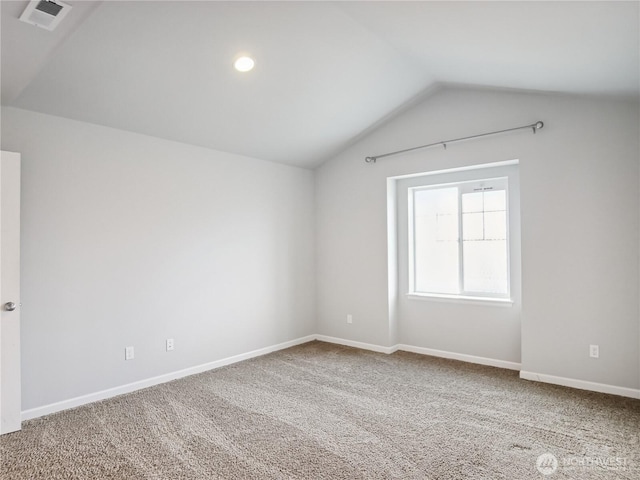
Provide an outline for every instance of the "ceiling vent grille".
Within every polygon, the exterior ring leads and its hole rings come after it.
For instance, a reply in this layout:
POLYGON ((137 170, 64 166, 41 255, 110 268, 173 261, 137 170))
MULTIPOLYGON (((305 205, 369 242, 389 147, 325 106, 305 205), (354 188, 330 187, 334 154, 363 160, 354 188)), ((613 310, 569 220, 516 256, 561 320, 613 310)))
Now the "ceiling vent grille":
POLYGON ((44 0, 32 0, 27 7, 19 19, 26 23, 40 27, 50 31, 54 30, 71 9, 70 5, 58 1, 44 0))

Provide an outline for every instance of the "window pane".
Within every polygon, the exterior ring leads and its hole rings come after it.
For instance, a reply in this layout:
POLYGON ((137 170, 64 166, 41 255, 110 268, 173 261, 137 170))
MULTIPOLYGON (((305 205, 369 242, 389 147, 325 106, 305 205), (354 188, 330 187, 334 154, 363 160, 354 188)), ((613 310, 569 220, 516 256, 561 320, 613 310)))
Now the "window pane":
MULTIPOLYGON (((483 215, 485 215, 482 212, 478 213, 463 213, 463 240, 484 240, 484 224, 483 215)), ((463 201, 465 196, 463 194, 463 201)))
POLYGON ((484 191, 484 211, 506 211, 506 190, 499 190, 495 191, 484 191))
POLYGON ((416 215, 423 214, 452 214, 457 215, 458 211, 458 199, 457 194, 458 190, 455 186, 450 188, 442 188, 418 190, 414 190, 414 211, 416 215))
POLYGON ((436 214, 436 237, 437 241, 446 242, 452 241, 457 242, 458 238, 458 216, 455 214, 436 214))
POLYGON ((463 213, 482 212, 483 210, 483 192, 475 192, 473 193, 462 194, 462 209, 463 213))
POLYGON ((507 236, 506 227, 506 211, 497 211, 495 212, 488 212, 484 213, 484 232, 486 240, 506 240, 507 236))
POLYGON ((450 188, 419 190, 414 191, 414 251, 415 273, 415 290, 419 292, 438 293, 459 293, 459 261, 458 242, 459 238, 458 217, 458 191, 456 187, 450 188))
POLYGON ((507 281, 507 247, 506 240, 494 240, 492 241, 465 241, 463 244, 464 290, 468 292, 508 294, 507 281))
POLYGON ((468 293, 489 293, 504 294, 508 293, 507 276, 507 251, 506 190, 486 190, 482 192, 467 193, 462 195, 463 204, 475 212, 479 209, 479 213, 463 213, 463 290, 468 293))

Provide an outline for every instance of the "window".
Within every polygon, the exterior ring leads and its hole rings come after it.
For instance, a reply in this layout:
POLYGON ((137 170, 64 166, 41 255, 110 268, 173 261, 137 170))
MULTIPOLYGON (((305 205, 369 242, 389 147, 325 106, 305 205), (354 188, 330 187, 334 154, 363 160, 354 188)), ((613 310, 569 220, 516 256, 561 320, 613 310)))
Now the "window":
POLYGON ((509 251, 507 178, 497 178, 449 184, 413 187, 408 189, 409 203, 409 277, 410 294, 433 294, 506 299, 510 297, 509 274, 509 251))

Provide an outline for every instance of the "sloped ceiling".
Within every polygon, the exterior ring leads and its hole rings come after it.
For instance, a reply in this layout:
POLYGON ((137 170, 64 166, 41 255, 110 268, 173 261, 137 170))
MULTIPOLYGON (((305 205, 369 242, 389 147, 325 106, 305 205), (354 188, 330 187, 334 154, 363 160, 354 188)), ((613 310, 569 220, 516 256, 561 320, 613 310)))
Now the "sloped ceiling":
POLYGON ((55 32, 48 32, 18 21, 28 1, 2 1, 2 104, 312 169, 363 132, 440 84, 459 83, 496 87, 574 93, 638 96, 640 79, 639 2, 268 2, 68 1, 74 9, 55 32), (257 60, 254 71, 242 74, 232 69, 233 58, 246 51, 257 60))

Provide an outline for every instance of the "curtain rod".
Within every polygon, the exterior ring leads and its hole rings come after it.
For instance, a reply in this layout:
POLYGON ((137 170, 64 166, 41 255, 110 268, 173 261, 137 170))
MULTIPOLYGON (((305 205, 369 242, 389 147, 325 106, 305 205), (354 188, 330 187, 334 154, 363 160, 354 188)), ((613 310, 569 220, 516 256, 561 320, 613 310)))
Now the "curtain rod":
POLYGON ((365 157, 365 163, 375 163, 378 159, 425 148, 442 145, 446 149, 448 144, 486 136, 494 135, 514 131, 525 129, 532 129, 534 135, 539 129, 543 128, 544 124, 542 121, 538 121, 530 125, 521 126, 517 127, 470 136, 447 140, 419 146, 393 152, 372 156, 365 157))

